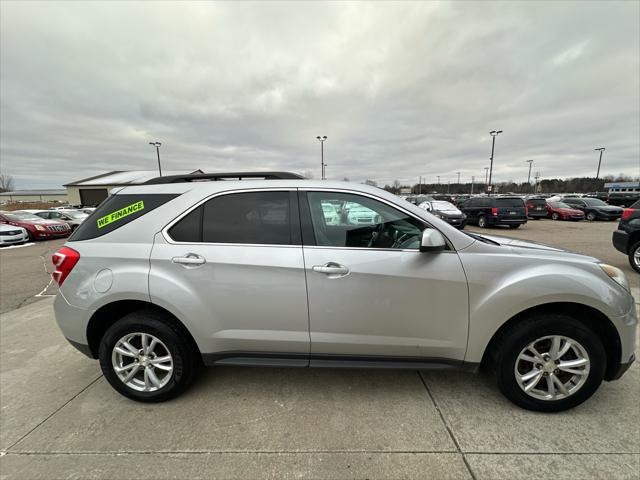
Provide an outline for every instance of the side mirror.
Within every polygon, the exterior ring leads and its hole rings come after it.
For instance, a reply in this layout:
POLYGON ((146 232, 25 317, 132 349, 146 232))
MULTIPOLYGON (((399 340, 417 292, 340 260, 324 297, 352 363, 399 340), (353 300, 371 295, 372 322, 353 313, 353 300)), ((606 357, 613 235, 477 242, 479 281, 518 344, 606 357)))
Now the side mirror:
POLYGON ((444 238, 441 233, 437 230, 430 228, 426 228, 422 233, 420 249, 421 252, 436 252, 444 250, 446 246, 446 242, 444 238))

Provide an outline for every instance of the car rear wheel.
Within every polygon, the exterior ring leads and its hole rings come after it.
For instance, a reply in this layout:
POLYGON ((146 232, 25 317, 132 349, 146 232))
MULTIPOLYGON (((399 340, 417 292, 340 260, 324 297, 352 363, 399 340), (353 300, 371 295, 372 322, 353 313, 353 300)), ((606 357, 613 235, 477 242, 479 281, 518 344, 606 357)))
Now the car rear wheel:
POLYGON ((196 375, 199 365, 196 353, 187 338, 171 321, 154 312, 139 311, 128 314, 109 328, 101 340, 99 348, 99 358, 102 372, 113 388, 123 395, 135 400, 147 402, 155 402, 164 401, 174 397, 186 389, 196 375))
POLYGON ((594 221, 596 220, 596 216, 595 213, 591 212, 589 212, 588 214, 587 212, 586 219, 589 221, 594 221))
POLYGON ((486 228, 487 226, 487 221, 485 217, 486 216, 481 215, 478 219, 478 226, 481 228, 486 228))
POLYGON ((628 258, 629 258, 629 262, 631 266, 636 272, 640 273, 640 241, 634 244, 629 251, 628 258))
POLYGON ((560 220, 560 215, 556 212, 554 212, 551 217, 553 221, 554 220, 560 220))
POLYGON ((522 225, 518 224, 512 224, 514 225, 510 225, 508 226, 512 229, 516 229, 520 227, 522 225))
POLYGON ((555 412, 570 409, 586 401, 597 389, 603 380, 606 367, 606 356, 604 348, 598 336, 587 327, 573 318, 562 314, 541 314, 532 316, 516 324, 504 333, 496 346, 497 352, 494 356, 498 386, 502 393, 515 404, 526 409, 545 412, 555 412))

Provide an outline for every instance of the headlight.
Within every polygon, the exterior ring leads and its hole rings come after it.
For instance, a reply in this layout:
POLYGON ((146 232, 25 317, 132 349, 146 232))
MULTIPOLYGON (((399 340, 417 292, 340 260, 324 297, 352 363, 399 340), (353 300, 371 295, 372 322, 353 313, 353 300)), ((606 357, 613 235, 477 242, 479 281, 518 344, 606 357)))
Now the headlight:
POLYGON ((628 281, 623 271, 616 267, 606 264, 599 264, 603 271, 613 280, 621 286, 626 290, 630 292, 630 286, 628 281))
POLYGON ((46 231, 46 228, 41 225, 37 225, 36 223, 35 227, 37 230, 42 231, 46 231))

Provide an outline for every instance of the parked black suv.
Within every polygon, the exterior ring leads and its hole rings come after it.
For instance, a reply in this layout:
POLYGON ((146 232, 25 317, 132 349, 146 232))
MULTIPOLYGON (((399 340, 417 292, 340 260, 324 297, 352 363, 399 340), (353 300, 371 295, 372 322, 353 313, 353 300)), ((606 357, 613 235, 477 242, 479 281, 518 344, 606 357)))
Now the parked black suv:
POLYGON ((538 221, 541 218, 546 218, 548 214, 547 205, 546 199, 538 197, 527 198, 526 203, 528 217, 538 221))
POLYGON ((620 207, 609 205, 599 199, 595 198, 581 197, 583 198, 565 197, 561 201, 573 208, 579 209, 585 213, 585 216, 588 221, 600 220, 618 220, 622 214, 623 209, 620 207))
POLYGON ((627 255, 631 266, 636 272, 640 273, 640 200, 633 204, 630 208, 625 208, 618 226, 618 230, 614 231, 612 240, 615 248, 619 251, 627 255))
POLYGON ((483 229, 488 226, 501 225, 507 225, 511 228, 517 228, 526 223, 527 223, 527 211, 523 199, 519 197, 492 197, 476 197, 466 200, 459 208, 468 218, 468 223, 476 224, 483 229))

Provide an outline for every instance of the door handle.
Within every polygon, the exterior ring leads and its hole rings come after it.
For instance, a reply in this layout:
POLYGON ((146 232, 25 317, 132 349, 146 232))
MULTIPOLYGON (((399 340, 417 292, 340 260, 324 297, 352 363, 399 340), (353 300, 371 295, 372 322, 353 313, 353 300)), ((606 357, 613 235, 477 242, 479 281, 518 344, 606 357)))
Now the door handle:
POLYGON ((184 256, 173 257, 172 260, 173 263, 191 266, 195 266, 200 265, 206 263, 206 259, 199 255, 193 253, 189 253, 184 256))
POLYGON ((338 264, 334 262, 330 262, 324 265, 316 265, 312 266, 312 270, 315 272, 321 273, 332 276, 343 276, 348 275, 349 271, 348 267, 338 264))

